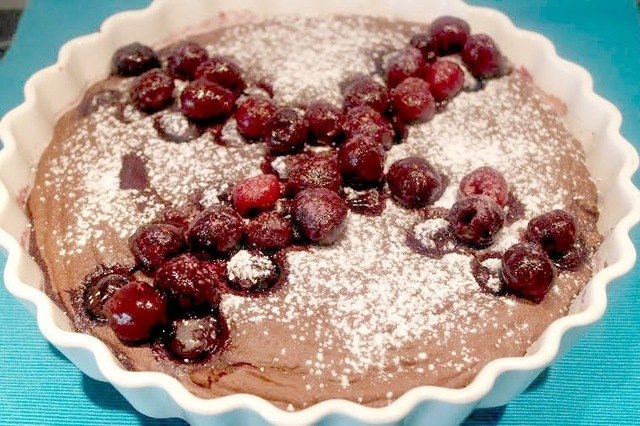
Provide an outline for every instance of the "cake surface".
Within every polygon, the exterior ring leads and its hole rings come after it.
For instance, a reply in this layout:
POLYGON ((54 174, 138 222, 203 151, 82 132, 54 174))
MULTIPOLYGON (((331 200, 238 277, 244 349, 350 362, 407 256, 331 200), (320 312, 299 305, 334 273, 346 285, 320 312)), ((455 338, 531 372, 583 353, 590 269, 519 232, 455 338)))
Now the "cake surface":
MULTIPOLYGON (((247 144, 234 130, 233 119, 224 124, 219 139, 209 130, 185 144, 165 140, 158 132, 157 117, 177 132, 190 125, 178 112, 167 109, 148 116, 129 105, 90 103, 108 90, 126 92, 132 80, 112 77, 94 87, 82 105, 64 116, 56 128, 54 139, 43 155, 29 202, 38 256, 46 266, 48 290, 68 313, 77 329, 98 336, 110 346, 129 369, 165 371, 175 376, 198 396, 211 397, 238 392, 253 393, 284 407, 301 408, 325 399, 344 398, 375 406, 384 405, 415 386, 430 384, 457 388, 468 384, 483 365, 498 357, 523 355, 550 322, 563 315, 591 274, 589 263, 559 273, 550 292, 539 305, 512 295, 495 295, 481 290, 472 270, 474 254, 461 249, 437 259, 417 252, 407 241, 408 234, 419 239, 434 223, 427 210, 449 209, 456 200, 459 182, 470 170, 489 165, 502 172, 515 199, 523 206, 522 214, 502 229, 493 244, 483 252, 502 252, 521 239, 530 218, 560 207, 575 215, 585 244, 592 249, 600 241, 595 227, 596 193, 585 166, 580 145, 564 128, 554 103, 536 88, 523 71, 515 71, 506 76, 488 81, 482 90, 461 93, 428 123, 411 125, 405 142, 393 146, 386 154, 385 166, 409 156, 423 156, 449 181, 443 195, 424 211, 409 210, 387 198, 380 216, 350 212, 344 234, 331 246, 310 245, 303 250, 286 249, 286 281, 272 291, 253 298, 227 291, 219 306, 229 332, 229 345, 205 363, 180 363, 150 345, 124 345, 108 326, 90 320, 78 298, 83 280, 99 265, 134 265, 127 238, 140 226, 150 222, 168 206, 183 206, 197 193, 205 206, 217 203, 228 188, 242 178, 260 174, 267 150, 263 144, 247 144), (144 185, 123 185, 123 169, 141 167, 146 174, 144 185)), ((411 35, 424 29, 417 25, 362 17, 320 18, 283 17, 257 24, 239 25, 194 38, 212 53, 228 55, 240 65, 248 81, 269 83, 276 103, 303 107, 315 99, 342 104, 341 84, 355 74, 377 73, 379 57, 406 44, 411 35)), ((355 191, 345 189, 347 199, 355 191)))

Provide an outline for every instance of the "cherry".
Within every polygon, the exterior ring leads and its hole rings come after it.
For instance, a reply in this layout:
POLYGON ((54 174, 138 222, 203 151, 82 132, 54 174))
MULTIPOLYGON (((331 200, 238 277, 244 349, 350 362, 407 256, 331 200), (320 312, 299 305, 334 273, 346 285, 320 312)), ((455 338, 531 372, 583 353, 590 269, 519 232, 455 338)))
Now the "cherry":
POLYGON ((574 216, 562 209, 556 209, 536 217, 531 220, 527 227, 527 239, 532 242, 539 244, 546 253, 553 258, 560 258, 563 254, 572 250, 576 241, 576 224, 574 216))
POLYGON ((427 122, 434 116, 436 109, 435 101, 430 91, 429 84, 425 81, 421 79, 413 77, 409 77, 397 86, 391 92, 391 103, 397 114, 400 119, 406 122, 427 122))
POLYGON ((154 331, 167 321, 167 303, 164 296, 147 282, 139 281, 132 281, 116 290, 106 303, 106 310, 108 314, 109 325, 120 340, 126 343, 136 343, 149 339, 154 331))
POLYGON ((493 39, 489 36, 485 34, 478 34, 470 37, 464 47, 462 54, 462 59, 472 75, 479 79, 484 79, 501 76, 505 74, 507 70, 507 61, 493 39))
POLYGON ((202 211, 193 221, 190 225, 188 232, 189 241, 194 247, 208 251, 214 254, 222 254, 226 253, 232 249, 239 243, 243 236, 245 231, 245 226, 243 220, 233 208, 220 204, 216 204, 202 211))
POLYGON ((184 360, 196 360, 204 358, 206 356, 219 350, 222 344, 222 338, 219 328, 218 320, 213 316, 207 316, 199 318, 188 318, 178 319, 172 322, 170 335, 166 346, 170 353, 179 359, 184 360))
POLYGON ((241 92, 245 89, 246 85, 241 75, 241 70, 235 62, 229 58, 221 56, 214 56, 199 64, 194 73, 194 78, 197 79, 203 78, 213 82, 233 92, 241 92))
POLYGON ((183 90, 180 96, 181 106, 181 110, 184 115, 191 119, 198 120, 203 120, 215 118, 225 118, 231 115, 235 103, 236 95, 230 91, 215 83, 205 79, 199 79, 189 83, 183 90))
POLYGON ((434 201, 434 199, 440 192, 442 184, 441 177, 429 163, 423 157, 409 157, 397 161, 392 164, 387 174, 387 181, 392 195, 395 200, 402 205, 408 208, 422 208, 434 201))
POLYGON ((505 252, 502 258, 502 277, 506 288, 515 293, 536 303, 541 302, 552 285, 555 275, 555 270, 551 262, 544 252, 534 245, 525 243, 520 243, 512 246, 505 252))
POLYGON ((232 201, 236 209, 243 217, 247 217, 259 212, 273 209, 280 197, 280 185, 277 177, 271 174, 263 174, 243 179, 235 184, 232 194, 232 201))
POLYGON ((276 107, 272 101, 266 98, 254 96, 256 97, 249 97, 242 102, 238 107, 235 113, 235 117, 238 131, 244 137, 250 139, 256 139, 261 138, 267 135, 270 129, 269 125, 270 121, 276 110, 276 107))
POLYGON ((159 67, 160 63, 156 53, 149 47, 138 42, 136 42, 120 47, 116 51, 112 57, 112 72, 117 75, 124 76, 137 76, 148 70, 159 67))
POLYGON ((131 276, 123 271, 115 271, 106 270, 99 274, 90 276, 85 279, 85 286, 84 297, 85 309, 92 318, 99 320, 106 320, 108 316, 105 305, 108 300, 113 294, 118 289, 129 283, 131 276))
POLYGON ((344 113, 341 125, 343 131, 347 139, 349 139, 357 135, 363 136, 367 138, 372 142, 382 144, 385 149, 390 149, 393 145, 395 134, 394 127, 380 113, 369 107, 365 106, 350 109, 344 113))
POLYGON ((321 145, 331 145, 341 133, 341 127, 342 113, 340 109, 330 103, 319 101, 310 104, 306 109, 305 118, 309 127, 309 131, 313 141, 321 145))
POLYGON ((157 115, 154 119, 154 127, 160 137, 165 140, 170 142, 183 143, 196 139, 204 133, 204 129, 195 123, 191 122, 182 114, 176 111, 172 111, 157 115))
POLYGON ((185 41, 176 46, 170 53, 167 58, 167 67, 170 74, 175 78, 186 80, 194 80, 196 70, 200 64, 208 59, 208 53, 202 46, 197 43, 190 41, 185 41))
POLYGON ((502 174, 494 168, 489 166, 484 166, 474 170, 463 177, 459 186, 459 193, 461 197, 466 197, 476 195, 484 195, 493 199, 499 206, 506 207, 509 198, 507 182, 502 174))
POLYGON ((267 146, 273 153, 280 154, 289 154, 295 152, 303 146, 307 138, 308 127, 302 115, 292 108, 283 107, 276 110, 271 119, 269 124, 270 130, 267 135, 265 142, 267 146))
POLYGON ((159 69, 152 69, 135 78, 131 87, 131 97, 134 104, 141 110, 149 112, 155 112, 165 107, 173 98, 174 83, 172 78, 159 69))
POLYGON ((347 204, 344 201, 337 193, 325 188, 311 188, 300 192, 294 197, 292 210, 294 220, 303 236, 312 242, 323 244, 330 244, 336 241, 340 236, 346 226, 346 222, 348 210, 347 204))
POLYGON ((437 59, 438 49, 437 39, 428 33, 419 33, 411 37, 410 44, 411 46, 420 50, 426 63, 431 63, 437 59))
POLYGON ((223 263, 219 261, 211 261, 201 260, 189 253, 184 253, 166 261, 157 269, 155 276, 155 286, 168 295, 169 299, 181 308, 188 309, 203 305, 215 307, 220 303, 221 296, 219 290, 220 286, 223 281, 223 263))
POLYGON ((310 188, 326 188, 338 193, 342 185, 342 178, 336 157, 318 156, 314 156, 309 158, 295 162, 290 171, 288 177, 288 188, 294 193, 310 188))
POLYGON ((440 102, 451 99, 457 95, 462 89, 464 85, 464 73, 462 69, 457 63, 447 60, 438 60, 427 68, 425 75, 425 81, 429 84, 431 93, 436 101, 440 102))
POLYGON ((429 28, 429 33, 435 40, 438 47, 439 55, 447 55, 461 52, 470 34, 470 29, 469 25, 465 20, 451 16, 442 16, 432 22, 429 28))
POLYGON ((386 73, 387 85, 392 88, 396 86, 409 77, 422 77, 425 69, 425 59, 421 51, 414 47, 408 47, 394 54, 386 66, 386 73))
POLYGON ((246 233, 246 240, 249 245, 261 249, 278 249, 283 248, 289 245, 293 236, 293 231, 291 221, 278 212, 263 212, 248 223, 246 233))
POLYGON ((338 159, 340 170, 345 181, 353 186, 360 187, 371 187, 380 184, 384 176, 384 163, 386 155, 382 145, 374 142, 362 135, 357 135, 352 137, 343 145, 339 148, 338 155, 338 159))
POLYGON ((182 229, 169 224, 161 223, 145 224, 138 228, 134 234, 129 239, 129 248, 135 259, 137 265, 142 269, 146 271, 153 271, 166 259, 178 253, 183 247, 185 243, 182 229))
POLYGON ((484 247, 490 245, 493 241, 494 236, 498 233, 504 224, 505 214, 501 207, 490 198, 483 195, 475 195, 457 201, 451 208, 448 219, 451 227, 458 239, 466 243, 479 247, 484 247))
POLYGON ((262 292, 272 287, 278 280, 280 273, 279 267, 268 257, 258 252, 254 252, 246 250, 241 250, 228 260, 226 270, 229 283, 238 290, 251 293, 262 292))
POLYGON ((372 78, 367 76, 359 76, 347 83, 344 92, 344 109, 348 109, 360 106, 367 106, 381 113, 386 112, 389 103, 388 90, 383 84, 379 83, 372 78))

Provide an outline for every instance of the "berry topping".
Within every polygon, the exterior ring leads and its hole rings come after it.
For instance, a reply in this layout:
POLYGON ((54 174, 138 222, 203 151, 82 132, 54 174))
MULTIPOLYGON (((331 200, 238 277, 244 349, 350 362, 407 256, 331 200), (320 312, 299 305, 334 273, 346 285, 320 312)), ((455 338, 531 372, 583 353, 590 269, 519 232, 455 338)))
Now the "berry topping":
POLYGON ((269 289, 276 283, 279 277, 280 273, 279 267, 268 257, 258 252, 253 252, 246 250, 241 250, 229 259, 227 263, 227 277, 231 286, 241 291, 248 292, 261 292, 269 289))
POLYGON ((344 201, 339 195, 332 191, 324 188, 313 188, 302 191, 295 196, 293 203, 293 217, 302 235, 312 242, 323 244, 330 244, 337 240, 344 230, 346 223, 348 208, 344 201))
POLYGON ((310 188, 326 188, 338 193, 342 185, 342 177, 335 157, 317 156, 298 161, 293 165, 288 175, 288 187, 294 193, 310 188))
POLYGON ((437 59, 438 49, 438 45, 435 37, 427 33, 420 33, 413 36, 410 41, 411 46, 420 50, 423 56, 424 60, 428 63, 432 63, 437 59))
POLYGON ((200 260, 190 253, 185 253, 164 262, 158 269, 155 276, 155 286, 160 290, 166 293, 170 299, 180 308, 187 309, 203 305, 215 307, 220 303, 220 286, 223 282, 224 264, 219 261, 212 261, 200 260))
POLYGON ((389 169, 387 175, 387 181, 393 198, 402 205, 408 208, 421 208, 434 201, 434 199, 441 191, 442 180, 440 176, 428 162, 424 158, 418 157, 409 157, 394 162, 389 169))
POLYGON ((382 145, 374 142, 362 135, 355 135, 339 148, 338 155, 339 167, 345 181, 351 185, 357 187, 370 187, 378 185, 382 181, 384 174, 384 163, 386 155, 382 145))
POLYGON ((341 134, 341 125, 342 113, 340 109, 330 103, 324 102, 314 102, 309 105, 306 111, 305 118, 309 127, 309 131, 313 141, 321 145, 329 145, 341 134))
POLYGON ((386 65, 387 86, 394 87, 409 77, 417 77, 419 78, 423 76, 425 65, 425 60, 422 53, 419 49, 413 47, 409 47, 395 53, 386 65))
POLYGON ((261 249, 278 249, 283 248, 289 245, 293 237, 293 233, 291 221, 277 212, 263 212, 248 223, 246 233, 246 240, 249 245, 261 249))
POLYGON ((106 320, 108 316, 105 306, 107 301, 113 294, 117 290, 127 284, 131 280, 129 274, 115 273, 106 273, 106 275, 99 275, 94 277, 90 277, 85 281, 86 285, 84 294, 85 310, 95 319, 102 320, 106 320))
POLYGON ((462 241, 471 245, 481 247, 488 246, 493 242, 493 238, 500 230, 504 224, 505 214, 501 207, 490 198, 483 195, 475 195, 457 201, 451 208, 448 219, 451 227, 457 237, 462 241))
POLYGON ((240 92, 244 90, 246 85, 241 75, 240 69, 236 63, 227 57, 219 56, 215 56, 200 63, 196 69, 194 75, 195 79, 203 78, 218 84, 233 92, 240 92))
POLYGON ((148 70, 159 67, 160 65, 157 55, 151 48, 138 42, 135 42, 117 49, 112 58, 112 73, 123 76, 137 76, 148 70))
POLYGON ((505 252, 502 258, 502 277, 506 288, 515 293, 536 303, 541 302, 553 283, 555 275, 555 271, 551 262, 544 252, 540 250, 537 246, 525 243, 520 243, 512 246, 505 252))
POLYGON ((277 154, 289 154, 294 152, 301 148, 306 143, 308 127, 303 116, 293 109, 285 107, 276 110, 269 123, 270 129, 265 142, 268 148, 273 152, 277 154))
POLYGON ((425 79, 429 85, 431 93, 436 101, 440 102, 451 99, 457 95, 462 90, 464 83, 464 73, 462 69, 457 63, 447 60, 438 60, 426 69, 425 79))
POLYGON ((484 195, 493 199, 499 206, 504 207, 506 206, 509 198, 507 182, 502 174, 497 170, 489 166, 484 166, 474 170, 463 177, 460 183, 459 190, 460 197, 467 197, 477 195, 484 195))
POLYGON ((396 112, 397 116, 404 122, 427 122, 434 116, 436 109, 435 101, 430 91, 429 85, 426 81, 413 77, 409 77, 397 86, 391 92, 391 103, 396 112))
POLYGON ((132 281, 116 290, 106 303, 106 309, 110 326, 120 340, 127 343, 141 342, 150 338, 154 330, 166 322, 167 318, 167 303, 165 297, 157 290, 148 283, 141 281, 132 281))
POLYGON ((216 351, 221 347, 222 341, 218 322, 216 318, 212 316, 207 316, 200 318, 188 318, 175 320, 171 325, 171 332, 166 346, 170 353, 180 360, 198 360, 216 351))
POLYGON ((462 60, 473 76, 479 79, 484 79, 504 75, 507 69, 507 61, 492 38, 485 34, 472 35, 465 45, 462 54, 462 60))
POLYGON ((167 112, 157 115, 154 119, 154 127, 160 137, 165 140, 172 142, 181 143, 188 142, 194 139, 196 139, 204 133, 204 129, 196 124, 188 120, 184 115, 179 112, 171 111, 172 112, 167 112))
POLYGON ((576 241, 576 224, 573 215, 564 210, 556 209, 538 216, 530 221, 527 228, 527 239, 532 242, 539 244, 546 253, 553 258, 557 258, 561 257, 563 253, 569 252, 573 248, 576 241))
POLYGON ((234 206, 240 215, 245 217, 253 215, 259 212, 271 210, 276 204, 280 196, 280 186, 277 177, 271 174, 264 174, 247 178, 237 182, 233 189, 232 200, 234 206))
POLYGON ((367 106, 381 113, 386 112, 389 103, 388 90, 383 84, 379 83, 372 78, 367 76, 360 76, 350 81, 346 86, 344 92, 344 108, 348 109, 360 106, 367 106))
POLYGON ((153 69, 135 78, 131 87, 131 97, 134 104, 141 110, 149 112, 157 111, 165 107, 172 100, 174 87, 173 79, 159 69, 153 69))
POLYGON ((233 109, 236 97, 232 92, 213 82, 204 79, 200 79, 191 82, 185 87, 180 96, 181 106, 181 110, 185 116, 192 119, 199 120, 203 120, 230 116, 233 109))
POLYGON ((345 113, 341 124, 343 132, 348 139, 358 135, 364 136, 372 142, 382 144, 385 149, 390 149, 393 144, 395 133, 393 126, 378 112, 369 107, 363 106, 350 109, 345 113))
POLYGON ((447 55, 461 52, 470 35, 470 28, 468 23, 462 19, 450 16, 442 16, 431 23, 429 29, 429 33, 436 41, 438 48, 439 55, 447 55))
POLYGON ((253 139, 261 138, 267 135, 269 131, 269 123, 276 110, 276 107, 271 100, 263 97, 255 97, 246 98, 238 107, 235 114, 238 132, 246 138, 253 139))
POLYGON ((230 207, 219 204, 216 204, 201 212, 190 225, 188 232, 189 241, 196 247, 217 254, 221 254, 226 253, 235 247, 243 237, 245 229, 244 223, 241 217, 230 207))
POLYGON ((169 224, 157 223, 140 226, 136 231, 129 239, 129 247, 135 259, 137 265, 142 269, 146 271, 153 271, 167 258, 178 253, 184 246, 184 239, 182 229, 169 224))
POLYGON ((190 41, 181 43, 172 50, 167 58, 167 65, 169 73, 174 77, 184 80, 194 80, 196 70, 200 64, 208 59, 208 53, 203 47, 196 43, 190 41))

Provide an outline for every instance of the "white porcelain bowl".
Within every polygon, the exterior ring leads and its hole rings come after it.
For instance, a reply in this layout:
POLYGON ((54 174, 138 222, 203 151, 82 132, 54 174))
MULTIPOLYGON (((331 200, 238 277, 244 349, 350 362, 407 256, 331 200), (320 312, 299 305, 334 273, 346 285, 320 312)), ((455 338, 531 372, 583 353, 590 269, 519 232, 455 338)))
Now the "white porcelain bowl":
POLYGON ((473 409, 505 404, 526 388, 543 369, 569 349, 590 326, 602 317, 607 304, 606 286, 632 268, 637 254, 629 238, 629 229, 640 220, 640 195, 629 179, 638 166, 638 154, 620 134, 621 115, 613 105, 593 93, 591 77, 585 70, 558 57, 551 43, 540 35, 517 29, 505 15, 492 10, 468 6, 459 1, 429 0, 402 0, 393 2, 382 0, 237 0, 233 2, 208 0, 158 0, 145 10, 117 14, 106 21, 98 33, 72 40, 61 49, 57 63, 35 74, 26 84, 24 103, 7 114, 0 124, 0 135, 5 146, 0 155, 0 242, 9 252, 4 279, 8 290, 35 315, 42 334, 84 372, 94 378, 112 383, 138 411, 153 417, 180 417, 196 425, 225 424, 309 424, 321 421, 325 424, 382 424, 391 423, 452 425, 461 422, 473 409), (133 372, 125 370, 102 342, 90 336, 73 332, 65 315, 42 291, 42 280, 39 267, 29 256, 24 246, 29 222, 24 210, 24 203, 39 156, 51 138, 56 118, 81 98, 84 88, 108 75, 110 57, 116 48, 134 41, 156 45, 177 35, 212 27, 221 11, 249 11, 258 17, 279 14, 315 15, 332 13, 384 15, 408 20, 428 22, 443 14, 460 16, 470 22, 474 32, 486 32, 496 39, 504 53, 518 66, 524 66, 542 89, 561 99, 567 105, 566 126, 583 142, 588 165, 600 193, 600 217, 598 226, 605 239, 595 256, 596 274, 576 300, 569 315, 554 322, 523 357, 497 359, 483 368, 472 383, 461 389, 448 389, 430 386, 415 388, 385 408, 369 408, 342 400, 326 401, 299 412, 286 412, 255 396, 239 394, 211 400, 198 399, 173 378, 157 372, 133 372))

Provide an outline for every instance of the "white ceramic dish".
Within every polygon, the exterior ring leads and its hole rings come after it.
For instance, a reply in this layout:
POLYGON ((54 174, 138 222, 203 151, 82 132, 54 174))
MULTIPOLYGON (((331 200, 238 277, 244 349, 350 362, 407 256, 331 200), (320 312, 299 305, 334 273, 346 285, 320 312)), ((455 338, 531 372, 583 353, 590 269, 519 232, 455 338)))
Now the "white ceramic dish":
POLYGON ((24 103, 6 115, 0 124, 0 135, 5 146, 0 155, 0 242, 9 252, 4 278, 8 290, 35 315, 42 334, 84 372, 94 378, 112 383, 138 411, 153 417, 180 417, 196 425, 221 424, 309 424, 321 421, 325 424, 383 424, 404 421, 408 424, 433 424, 450 425, 460 423, 474 408, 504 405, 526 388, 543 369, 569 349, 586 330, 603 315, 607 304, 607 285, 631 269, 637 255, 628 235, 630 228, 640 220, 640 195, 629 179, 638 166, 638 154, 620 134, 621 115, 615 107, 593 93, 591 78, 585 70, 558 57, 551 43, 542 36, 515 28, 508 18, 496 11, 468 6, 459 1, 425 0, 405 0, 390 2, 382 0, 277 1, 239 0, 234 2, 197 0, 180 1, 159 0, 145 10, 118 14, 107 20, 99 32, 70 41, 61 50, 56 64, 37 73, 26 83, 24 103), (87 85, 107 76, 109 59, 116 48, 133 41, 155 45, 164 40, 214 24, 221 11, 247 11, 259 16, 289 13, 308 15, 334 13, 365 13, 427 22, 443 14, 457 15, 469 21, 474 32, 486 32, 495 38, 504 52, 514 63, 527 69, 541 88, 562 100, 567 105, 566 126, 583 142, 589 168, 601 193, 599 229, 605 238, 596 256, 597 273, 572 306, 571 314, 553 323, 523 357, 498 359, 486 366, 471 384, 462 389, 422 387, 411 390, 387 407, 375 409, 340 400, 327 401, 298 412, 286 412, 255 396, 236 395, 210 400, 196 398, 174 379, 161 373, 125 371, 102 342, 90 336, 73 332, 65 316, 41 290, 41 272, 23 246, 29 223, 22 206, 39 156, 50 139, 56 119, 81 96, 87 85))

